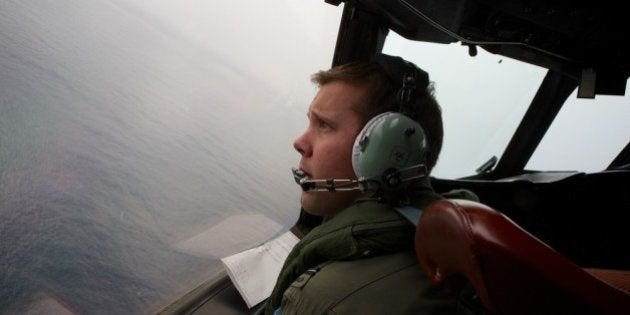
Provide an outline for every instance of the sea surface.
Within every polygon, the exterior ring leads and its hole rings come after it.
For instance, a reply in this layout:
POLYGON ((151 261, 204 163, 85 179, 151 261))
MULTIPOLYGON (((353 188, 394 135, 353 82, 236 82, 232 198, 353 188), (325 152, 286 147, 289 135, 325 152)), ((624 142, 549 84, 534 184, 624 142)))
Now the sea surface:
POLYGON ((297 160, 290 143, 303 117, 304 105, 294 109, 289 97, 250 75, 242 64, 220 58, 126 4, 124 0, 75 0, 41 1, 5 0, 0 1, 0 314, 26 313, 133 314, 153 313, 222 270, 219 258, 255 245, 291 226, 298 216, 297 189, 288 170, 297 160))

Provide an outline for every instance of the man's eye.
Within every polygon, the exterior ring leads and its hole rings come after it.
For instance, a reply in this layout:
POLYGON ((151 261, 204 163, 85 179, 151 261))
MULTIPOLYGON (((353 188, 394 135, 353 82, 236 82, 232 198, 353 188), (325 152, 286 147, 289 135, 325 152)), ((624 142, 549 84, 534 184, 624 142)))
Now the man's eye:
POLYGON ((318 128, 321 129, 329 129, 332 127, 329 124, 324 121, 320 121, 322 120, 318 121, 318 128))

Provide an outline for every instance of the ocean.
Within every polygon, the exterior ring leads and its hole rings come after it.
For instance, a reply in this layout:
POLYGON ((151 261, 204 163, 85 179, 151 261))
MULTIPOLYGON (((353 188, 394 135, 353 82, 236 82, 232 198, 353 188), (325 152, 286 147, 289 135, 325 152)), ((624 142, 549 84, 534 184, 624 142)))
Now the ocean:
POLYGON ((255 245, 290 227, 298 216, 298 187, 293 183, 290 168, 299 158, 290 143, 304 121, 305 105, 293 106, 291 96, 275 90, 249 73, 246 68, 218 56, 124 5, 124 1, 94 0, 27 1, 7 0, 0 2, 0 314, 26 313, 133 314, 153 313, 222 270, 219 258, 255 245))

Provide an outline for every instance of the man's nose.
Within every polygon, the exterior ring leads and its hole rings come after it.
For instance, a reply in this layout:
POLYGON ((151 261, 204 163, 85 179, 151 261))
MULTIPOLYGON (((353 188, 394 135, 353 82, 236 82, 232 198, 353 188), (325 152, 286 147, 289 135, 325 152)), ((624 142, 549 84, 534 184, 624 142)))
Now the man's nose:
POLYGON ((312 155, 312 148, 309 141, 308 142, 308 137, 307 132, 305 132, 302 134, 294 140, 293 145, 296 151, 300 153, 301 156, 307 157, 312 155))

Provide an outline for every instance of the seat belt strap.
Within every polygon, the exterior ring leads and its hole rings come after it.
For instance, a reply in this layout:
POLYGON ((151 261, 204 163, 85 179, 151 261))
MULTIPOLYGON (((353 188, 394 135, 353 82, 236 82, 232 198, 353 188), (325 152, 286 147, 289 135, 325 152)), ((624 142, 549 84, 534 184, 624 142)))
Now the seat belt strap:
POLYGON ((409 221, 413 224, 416 225, 418 224, 422 210, 418 208, 410 206, 401 206, 399 207, 395 207, 396 211, 399 213, 409 221))

